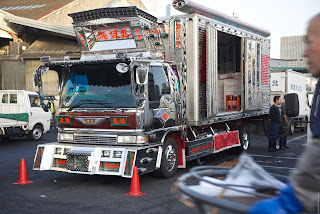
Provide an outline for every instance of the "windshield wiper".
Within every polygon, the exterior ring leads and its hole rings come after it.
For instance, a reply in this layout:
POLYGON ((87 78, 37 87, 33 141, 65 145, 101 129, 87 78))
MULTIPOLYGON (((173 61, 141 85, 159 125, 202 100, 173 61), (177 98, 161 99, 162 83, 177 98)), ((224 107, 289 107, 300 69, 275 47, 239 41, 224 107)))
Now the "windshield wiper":
MULTIPOLYGON (((69 111, 70 111, 74 109, 75 108, 76 108, 85 103, 92 103, 102 105, 109 104, 111 104, 105 101, 91 100, 85 99, 87 100, 83 100, 71 106, 66 110, 69 111)), ((111 106, 106 106, 109 107, 111 106)))

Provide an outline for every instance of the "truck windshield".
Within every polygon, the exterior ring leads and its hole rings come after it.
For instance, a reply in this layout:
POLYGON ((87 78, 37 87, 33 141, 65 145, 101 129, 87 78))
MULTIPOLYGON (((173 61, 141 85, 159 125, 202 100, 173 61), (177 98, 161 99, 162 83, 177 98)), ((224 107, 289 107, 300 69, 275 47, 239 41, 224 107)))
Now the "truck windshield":
POLYGON ((136 107, 140 105, 141 101, 134 98, 131 88, 131 78, 130 71, 123 73, 117 72, 116 67, 117 63, 110 63, 108 64, 74 65, 70 67, 70 71, 66 79, 64 87, 61 96, 61 107, 66 107, 71 110, 74 108, 117 108, 136 107))

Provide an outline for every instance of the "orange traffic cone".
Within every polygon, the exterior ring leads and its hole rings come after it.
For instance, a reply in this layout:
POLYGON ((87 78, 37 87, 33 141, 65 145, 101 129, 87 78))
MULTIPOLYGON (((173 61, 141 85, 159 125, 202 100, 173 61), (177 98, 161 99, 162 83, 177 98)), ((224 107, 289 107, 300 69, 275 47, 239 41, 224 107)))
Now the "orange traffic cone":
POLYGON ((143 193, 140 191, 140 187, 139 180, 137 167, 135 165, 133 172, 133 174, 131 184, 130 192, 125 194, 124 195, 136 197, 138 197, 146 194, 147 193, 143 193))
POLYGON ((26 159, 22 158, 20 163, 20 167, 19 178, 18 182, 12 184, 26 185, 25 184, 33 183, 33 181, 28 181, 26 169, 25 160, 26 159))

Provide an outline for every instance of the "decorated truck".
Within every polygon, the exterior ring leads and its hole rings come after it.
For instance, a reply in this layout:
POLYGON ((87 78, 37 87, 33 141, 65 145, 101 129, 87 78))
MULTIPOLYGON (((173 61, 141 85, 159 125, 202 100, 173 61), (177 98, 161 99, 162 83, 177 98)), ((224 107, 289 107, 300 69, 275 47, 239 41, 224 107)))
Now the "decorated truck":
POLYGON ((28 135, 32 140, 40 140, 45 132, 50 131, 50 120, 52 116, 50 112, 46 111, 40 107, 40 102, 39 95, 35 92, 28 91, 22 90, 0 90, 0 131, 0 138, 7 139, 11 137, 28 135))
POLYGON ((58 142, 38 145, 34 161, 33 170, 56 170, 70 173, 112 175, 131 177, 133 168, 137 166, 139 174, 151 172, 166 178, 174 176, 178 167, 185 168, 187 162, 228 149, 238 153, 249 148, 250 142, 250 135, 248 127, 249 120, 261 120, 268 114, 270 101, 269 66, 269 55, 270 47, 269 32, 189 1, 174 1, 173 6, 181 11, 193 9, 191 13, 159 20, 155 17, 136 7, 104 8, 70 14, 81 52, 81 60, 70 60, 66 57, 60 61, 54 61, 45 56, 41 58, 43 63, 34 74, 37 85, 42 86, 41 76, 48 70, 55 70, 59 77, 60 104, 57 119, 59 125, 58 132, 58 142))

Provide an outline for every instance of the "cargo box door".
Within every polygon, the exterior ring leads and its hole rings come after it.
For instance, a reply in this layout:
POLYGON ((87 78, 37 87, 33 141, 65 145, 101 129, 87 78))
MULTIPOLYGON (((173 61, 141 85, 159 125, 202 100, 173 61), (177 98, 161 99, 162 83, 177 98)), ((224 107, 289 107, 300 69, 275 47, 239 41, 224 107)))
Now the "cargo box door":
POLYGON ((262 68, 261 63, 262 65, 261 54, 261 41, 247 38, 243 38, 243 57, 244 55, 243 61, 242 72, 244 76, 243 80, 244 84, 245 93, 244 100, 245 111, 250 110, 262 110, 262 95, 261 84, 262 68))
POLYGON ((209 22, 206 27, 207 31, 206 32, 206 53, 207 61, 206 59, 207 64, 206 69, 207 69, 206 74, 206 91, 207 97, 206 95, 207 103, 207 117, 209 118, 214 116, 218 113, 217 92, 218 69, 217 56, 218 43, 217 40, 217 31, 209 22))

